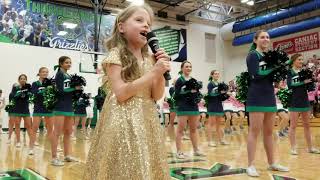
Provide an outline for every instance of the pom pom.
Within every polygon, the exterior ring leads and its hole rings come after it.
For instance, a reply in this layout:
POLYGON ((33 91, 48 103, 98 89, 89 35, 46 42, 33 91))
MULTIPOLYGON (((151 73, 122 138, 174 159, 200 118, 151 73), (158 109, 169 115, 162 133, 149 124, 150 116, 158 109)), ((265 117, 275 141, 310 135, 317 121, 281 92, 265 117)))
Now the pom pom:
POLYGON ((292 97, 292 91, 288 89, 281 89, 276 93, 278 94, 276 94, 279 99, 281 102, 284 108, 288 108, 289 107, 289 103, 292 97))
POLYGON ((51 85, 52 86, 49 86, 45 88, 43 93, 44 101, 43 103, 47 110, 52 111, 54 108, 58 100, 57 98, 58 96, 58 91, 55 86, 51 85))
POLYGON ((86 82, 85 78, 76 74, 72 74, 74 75, 71 75, 71 80, 70 87, 75 88, 73 87, 80 86, 86 86, 86 82))
POLYGON ((9 103, 9 104, 6 105, 5 110, 6 112, 10 113, 14 107, 15 105, 15 100, 11 100, 9 103))
POLYGON ((45 78, 42 83, 43 88, 44 87, 53 86, 55 85, 55 79, 53 78, 45 78))
POLYGON ((242 72, 240 75, 236 76, 236 82, 238 89, 237 87, 236 99, 241 102, 243 103, 246 102, 248 90, 249 84, 249 79, 250 77, 248 72, 242 72))
POLYGON ((274 70, 271 74, 271 75, 273 82, 278 82, 282 81, 286 79, 290 68, 290 64, 288 63, 290 60, 286 52, 276 49, 277 50, 272 50, 265 53, 264 54, 263 60, 267 63, 267 68, 273 68, 274 70))

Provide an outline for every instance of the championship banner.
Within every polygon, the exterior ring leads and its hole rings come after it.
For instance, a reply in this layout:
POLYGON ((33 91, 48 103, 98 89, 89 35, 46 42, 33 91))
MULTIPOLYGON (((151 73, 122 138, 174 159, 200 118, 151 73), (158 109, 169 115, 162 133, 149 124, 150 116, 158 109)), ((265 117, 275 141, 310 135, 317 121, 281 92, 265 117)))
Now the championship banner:
MULTIPOLYGON (((93 10, 66 6, 45 2, 47 1, 27 0, 0 0, 0 42, 20 44, 45 47, 65 49, 81 51, 92 51, 94 47, 94 17, 93 10)), ((104 51, 103 40, 110 36, 115 19, 115 17, 111 15, 102 15, 101 19, 99 39, 99 50, 100 52, 104 51)))
POLYGON ((165 26, 165 27, 158 29, 153 30, 159 40, 159 46, 164 49, 166 53, 171 56, 172 60, 176 62, 182 62, 186 60, 187 60, 187 48, 186 29, 173 29, 169 26, 165 26))
POLYGON ((275 49, 280 48, 278 49, 283 50, 289 54, 297 53, 301 52, 314 50, 319 49, 320 45, 319 37, 319 33, 317 31, 316 33, 312 33, 296 37, 280 41, 274 42, 273 44, 273 48, 275 49))

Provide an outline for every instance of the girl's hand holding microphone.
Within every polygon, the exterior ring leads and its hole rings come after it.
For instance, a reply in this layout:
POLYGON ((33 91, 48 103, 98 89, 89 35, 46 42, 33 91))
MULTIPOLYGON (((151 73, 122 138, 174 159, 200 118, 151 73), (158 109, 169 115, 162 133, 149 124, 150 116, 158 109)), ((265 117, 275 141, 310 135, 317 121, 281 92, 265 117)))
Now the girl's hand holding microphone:
POLYGON ((153 71, 155 71, 157 75, 162 76, 165 72, 170 71, 171 67, 170 64, 169 60, 170 62, 170 56, 165 53, 163 49, 161 49, 161 48, 157 50, 156 54, 154 54, 156 61, 156 63, 153 68, 153 71))

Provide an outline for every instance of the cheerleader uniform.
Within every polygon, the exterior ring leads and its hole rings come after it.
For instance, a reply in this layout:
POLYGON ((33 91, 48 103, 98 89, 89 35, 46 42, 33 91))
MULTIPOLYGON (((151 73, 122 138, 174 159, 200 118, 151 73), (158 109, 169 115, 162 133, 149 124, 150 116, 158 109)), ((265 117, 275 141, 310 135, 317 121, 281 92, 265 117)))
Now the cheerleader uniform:
POLYGON ((299 80, 299 74, 292 69, 291 70, 288 74, 287 80, 288 88, 292 90, 292 96, 289 105, 289 111, 294 112, 306 112, 311 110, 310 107, 310 103, 309 105, 307 90, 304 82, 299 80))
MULTIPOLYGON (((170 112, 176 112, 177 111, 177 107, 175 102, 174 104, 170 105, 170 112)), ((169 93, 172 99, 173 96, 174 98, 174 94, 175 90, 174 87, 172 87, 169 89, 169 93)))
POLYGON ((87 115, 86 110, 86 106, 83 101, 83 98, 78 98, 80 99, 76 102, 75 103, 75 107, 74 116, 81 117, 86 117, 87 115))
POLYGON ((210 116, 224 116, 224 114, 222 102, 219 98, 218 86, 218 82, 216 82, 210 81, 207 88, 208 90, 208 101, 207 114, 210 116))
POLYGON ((92 119, 94 116, 93 108, 94 106, 94 101, 91 97, 89 100, 90 105, 89 103, 89 106, 86 107, 87 118, 88 118, 92 119))
POLYGON ((207 113, 207 109, 204 103, 203 102, 199 102, 198 104, 199 112, 201 113, 205 113, 206 114, 207 113))
POLYGON ((200 115, 197 103, 196 103, 193 95, 197 93, 191 93, 191 92, 187 90, 186 92, 185 88, 185 84, 187 80, 183 77, 185 76, 180 76, 177 80, 175 84, 174 90, 177 108, 177 115, 180 116, 193 116, 200 115), (186 97, 187 94, 191 95, 189 93, 193 94, 190 96, 192 96, 190 100, 189 101, 186 97))
POLYGON ((9 116, 28 117, 30 117, 29 104, 29 93, 30 93, 28 89, 22 89, 19 85, 13 87, 11 92, 10 95, 11 97, 9 98, 15 100, 15 104, 11 111, 9 112, 9 116))
POLYGON ((59 94, 57 99, 58 99, 54 109, 54 115, 59 116, 74 116, 73 108, 72 103, 72 93, 75 89, 70 87, 71 79, 70 75, 60 70, 57 71, 55 78, 56 86, 58 90, 59 94))
POLYGON ((236 112, 235 106, 234 105, 231 99, 231 95, 227 100, 222 103, 224 112, 232 112, 230 113, 235 112, 236 112))
POLYGON ((36 81, 32 83, 31 91, 35 99, 34 105, 34 109, 33 116, 36 117, 49 117, 53 116, 53 114, 50 110, 49 112, 44 105, 44 100, 43 93, 45 88, 40 81, 36 81))
POLYGON ((259 52, 253 49, 248 55, 246 60, 249 74, 250 76, 247 100, 246 103, 246 108, 247 112, 277 112, 276 103, 273 84, 272 78, 268 75, 271 74, 273 70, 272 68, 267 68, 266 63, 262 58, 264 56, 259 52))

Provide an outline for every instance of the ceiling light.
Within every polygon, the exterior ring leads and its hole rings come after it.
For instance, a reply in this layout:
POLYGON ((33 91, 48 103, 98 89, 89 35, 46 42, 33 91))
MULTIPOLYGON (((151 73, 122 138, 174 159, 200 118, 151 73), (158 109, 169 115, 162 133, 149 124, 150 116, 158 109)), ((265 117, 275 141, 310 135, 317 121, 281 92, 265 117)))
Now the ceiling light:
POLYGON ((73 28, 77 27, 77 24, 66 22, 64 22, 63 25, 67 27, 65 28, 71 29, 75 29, 73 28))
POLYGON ((139 6, 144 4, 144 0, 125 0, 131 3, 133 5, 138 5, 139 6))
POLYGON ((249 0, 251 1, 247 2, 247 5, 253 6, 254 5, 254 1, 253 0, 249 0))
POLYGON ((249 1, 250 0, 241 0, 241 3, 245 3, 249 1))
POLYGON ((65 31, 61 31, 56 34, 59 36, 63 36, 67 34, 67 32, 65 31))

